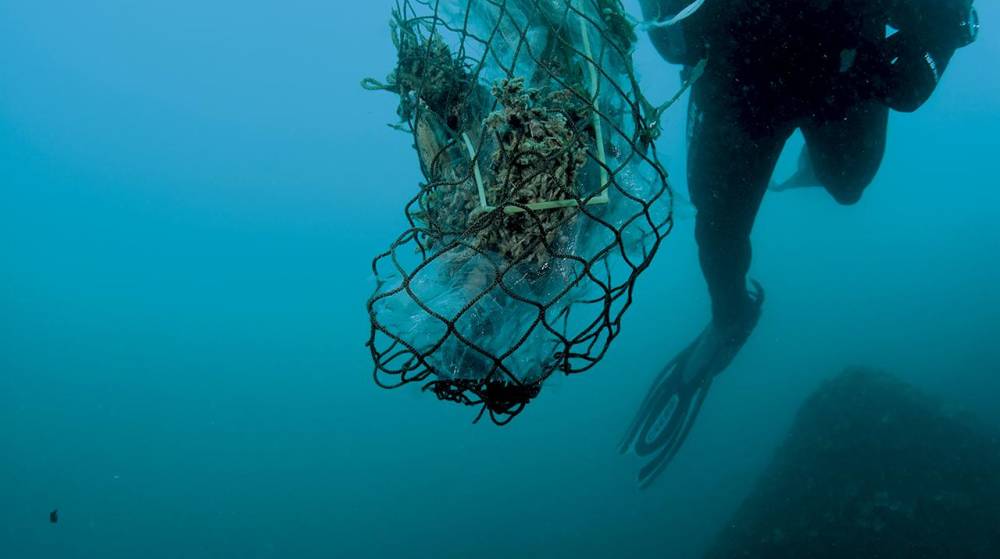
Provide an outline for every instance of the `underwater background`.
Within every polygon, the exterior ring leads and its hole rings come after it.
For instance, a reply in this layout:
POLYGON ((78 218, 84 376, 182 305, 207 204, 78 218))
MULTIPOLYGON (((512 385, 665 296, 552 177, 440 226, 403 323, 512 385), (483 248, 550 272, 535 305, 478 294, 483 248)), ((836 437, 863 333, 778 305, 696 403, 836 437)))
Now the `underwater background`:
MULTIPOLYGON (((841 208, 819 189, 768 194, 756 223, 752 274, 769 294, 758 329, 732 367, 717 381, 687 444, 660 480, 644 492, 635 487, 638 458, 618 455, 615 447, 654 375, 708 320, 708 304, 687 212, 640 282, 621 334, 600 366, 584 375, 553 379, 526 411, 507 427, 471 423, 475 410, 440 403, 414 386, 388 392, 373 385, 365 301, 375 287, 369 264, 404 228, 403 206, 421 179, 411 139, 385 125, 395 120, 395 97, 361 89, 362 77, 384 78, 396 60, 388 29, 390 2, 211 2, 6 0, 0 3, 0 557, 8 558, 633 557, 698 557, 747 494, 810 392, 849 365, 879 368, 999 426, 1000 189, 996 173, 1000 151, 1000 5, 980 0, 980 41, 956 54, 932 100, 914 115, 893 113, 883 168, 859 205, 841 208), (58 508, 61 521, 50 525, 48 511, 58 508)), ((643 37, 635 60, 648 96, 666 100, 679 86, 678 69, 662 62, 643 37)), ((677 192, 684 193, 684 107, 670 111, 659 149, 677 192)), ((776 176, 792 173, 801 139, 787 147, 776 176)))

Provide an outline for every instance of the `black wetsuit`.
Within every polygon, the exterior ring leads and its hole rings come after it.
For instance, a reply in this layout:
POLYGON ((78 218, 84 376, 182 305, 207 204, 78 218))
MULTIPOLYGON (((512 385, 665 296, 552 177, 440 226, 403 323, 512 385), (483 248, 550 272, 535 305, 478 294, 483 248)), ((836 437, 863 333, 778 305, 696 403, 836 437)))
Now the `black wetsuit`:
MULTIPOLYGON (((696 233, 703 270, 713 303, 713 319, 718 323, 740 323, 752 310, 745 282, 751 259, 750 232, 784 143, 797 128, 802 130, 816 177, 839 203, 854 204, 878 171, 884 152, 889 108, 905 111, 916 110, 930 95, 955 50, 970 41, 962 34, 970 29, 971 0, 707 0, 703 6, 680 25, 650 32, 655 46, 669 61, 690 66, 705 58, 705 72, 693 85, 688 125, 688 178, 691 197, 697 209, 696 233), (886 25, 899 30, 887 39, 886 25)), ((646 19, 664 19, 689 4, 692 0, 643 0, 646 19)))

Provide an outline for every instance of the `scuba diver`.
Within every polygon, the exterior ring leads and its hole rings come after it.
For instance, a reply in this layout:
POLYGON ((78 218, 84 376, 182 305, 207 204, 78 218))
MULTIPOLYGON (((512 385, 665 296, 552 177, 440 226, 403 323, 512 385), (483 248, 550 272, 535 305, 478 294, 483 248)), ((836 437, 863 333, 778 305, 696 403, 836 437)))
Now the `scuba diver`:
POLYGON ((650 484, 679 450, 715 377, 726 368, 749 337, 759 318, 764 297, 760 285, 746 286, 751 257, 750 233, 759 207, 786 141, 797 128, 806 138, 797 173, 789 180, 771 187, 775 190, 811 185, 823 186, 839 204, 855 204, 878 170, 885 150, 889 109, 912 113, 931 96, 955 51, 974 42, 980 23, 970 0, 641 0, 643 15, 655 48, 668 62, 683 65, 682 77, 692 85, 687 127, 689 193, 697 211, 695 227, 700 263, 712 303, 711 323, 695 341, 669 362, 653 383, 623 441, 621 451, 632 450, 648 460, 638 474, 641 486, 650 484))

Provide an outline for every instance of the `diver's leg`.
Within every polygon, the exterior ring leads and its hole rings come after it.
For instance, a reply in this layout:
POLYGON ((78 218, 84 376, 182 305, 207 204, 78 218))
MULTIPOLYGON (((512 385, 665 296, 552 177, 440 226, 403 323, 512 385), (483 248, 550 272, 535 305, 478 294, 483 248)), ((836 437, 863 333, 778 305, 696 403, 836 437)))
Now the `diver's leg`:
POLYGON ((791 129, 758 124, 747 109, 759 106, 745 99, 734 102, 731 96, 710 96, 712 81, 704 79, 695 85, 689 116, 688 177, 692 200, 697 209, 696 230, 700 259, 712 301, 713 319, 701 334, 665 366, 654 382, 622 442, 621 451, 631 450, 649 460, 640 471, 639 480, 642 487, 651 483, 679 450, 691 428, 714 377, 725 369, 749 336, 756 322, 764 296, 758 285, 753 295, 747 292, 746 277, 750 262, 750 234, 755 217, 778 156, 791 129))
POLYGON ((803 124, 802 129, 806 142, 806 147, 816 178, 840 204, 853 204, 859 200, 864 190, 874 178, 880 166, 885 150, 889 109, 877 101, 866 101, 852 106, 836 116, 813 119, 803 124))
POLYGON ((735 104, 698 92, 701 83, 695 85, 689 123, 688 182, 692 201, 697 210, 696 231, 700 261, 712 301, 713 322, 718 326, 740 325, 753 318, 757 306, 747 291, 746 279, 751 259, 750 235, 755 218, 780 153, 792 130, 790 126, 758 122, 746 117, 746 112, 730 110, 735 104))
MULTIPOLYGON (((726 368, 750 334, 756 322, 764 295, 758 287, 754 296, 748 292, 746 282, 750 261, 750 232, 774 166, 791 129, 758 122, 753 116, 758 104, 743 98, 735 99, 725 87, 725 78, 704 77, 694 85, 688 119, 688 178, 692 201, 696 208, 696 233, 700 261, 712 301, 712 321, 698 337, 667 364, 655 380, 621 444, 621 451, 631 450, 648 460, 639 473, 640 486, 648 486, 666 466, 681 447, 695 420, 714 377, 726 368)), ((774 116, 768 111, 758 111, 758 115, 774 116)))

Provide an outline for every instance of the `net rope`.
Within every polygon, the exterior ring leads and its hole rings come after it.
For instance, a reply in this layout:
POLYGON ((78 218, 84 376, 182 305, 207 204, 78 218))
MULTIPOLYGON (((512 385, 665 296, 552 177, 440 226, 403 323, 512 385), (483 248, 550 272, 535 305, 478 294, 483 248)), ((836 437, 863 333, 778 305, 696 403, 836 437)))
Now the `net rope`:
POLYGON ((673 196, 654 144, 663 107, 655 107, 642 95, 631 61, 636 27, 617 0, 397 0, 390 26, 398 55, 396 67, 384 82, 366 78, 363 86, 399 95, 397 128, 411 135, 424 180, 405 208, 407 227, 371 264, 378 286, 367 304, 371 325, 369 341, 376 383, 389 389, 417 382, 440 399, 480 408, 477 421, 486 414, 497 424, 506 424, 521 412, 554 373, 575 374, 594 368, 620 331, 622 317, 632 303, 635 283, 673 227, 673 196))

